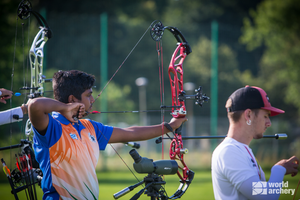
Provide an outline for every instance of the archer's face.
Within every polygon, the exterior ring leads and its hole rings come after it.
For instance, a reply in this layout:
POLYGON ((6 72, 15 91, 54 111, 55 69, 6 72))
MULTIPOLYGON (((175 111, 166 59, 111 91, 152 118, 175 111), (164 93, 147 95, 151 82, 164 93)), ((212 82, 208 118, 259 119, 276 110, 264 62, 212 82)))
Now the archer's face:
POLYGON ((255 130, 255 135, 253 137, 254 139, 258 139, 263 137, 263 135, 267 128, 271 126, 271 121, 269 117, 270 117, 270 111, 265 110, 261 109, 260 109, 257 116, 256 115, 253 121, 253 127, 255 130))
POLYGON ((92 88, 89 89, 88 89, 83 93, 81 95, 81 101, 79 101, 85 105, 85 107, 86 111, 89 112, 91 108, 91 106, 94 102, 95 100, 92 95, 92 88))

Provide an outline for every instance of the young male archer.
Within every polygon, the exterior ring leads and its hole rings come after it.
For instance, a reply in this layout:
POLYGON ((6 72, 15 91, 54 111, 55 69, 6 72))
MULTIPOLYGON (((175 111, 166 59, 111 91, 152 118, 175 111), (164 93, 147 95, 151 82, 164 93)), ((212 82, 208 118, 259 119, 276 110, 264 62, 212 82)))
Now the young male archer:
POLYGON ((226 108, 228 113, 229 125, 227 136, 218 147, 214 150, 211 163, 213 188, 215 199, 226 200, 242 200, 246 199, 267 200, 279 199, 280 193, 267 193, 270 188, 280 192, 284 175, 290 174, 293 176, 297 175, 299 161, 297 157, 293 156, 288 159, 284 159, 278 162, 272 167, 269 181, 264 185, 260 184, 262 182, 266 183, 266 179, 263 170, 259 165, 249 145, 252 140, 262 138, 267 128, 271 126, 271 121, 269 117, 284 113, 284 111, 274 107, 272 107, 265 91, 259 87, 247 86, 237 90, 231 94, 226 103, 226 108), (261 186, 258 190, 253 189, 256 183, 261 186), (261 189, 266 189, 265 192, 261 189))
MULTIPOLYGON (((28 112, 34 131, 34 148, 37 160, 43 173, 42 187, 44 194, 43 199, 98 199, 99 193, 98 181, 95 170, 99 155, 99 150, 104 150, 108 143, 117 143, 122 142, 147 140, 162 135, 162 125, 144 126, 136 126, 125 128, 118 128, 104 125, 98 122, 87 119, 79 119, 85 116, 85 113, 90 111, 94 99, 92 95, 92 87, 95 80, 93 76, 81 71, 72 70, 70 71, 60 71, 55 73, 53 77, 53 83, 54 99, 46 98, 37 98, 32 100, 28 106, 28 112), (79 120, 75 121, 74 116, 78 116, 79 120)), ((169 123, 173 129, 179 128, 186 118, 180 118, 176 119, 172 119, 169 123)), ((164 133, 168 132, 167 128, 163 128, 164 133)))

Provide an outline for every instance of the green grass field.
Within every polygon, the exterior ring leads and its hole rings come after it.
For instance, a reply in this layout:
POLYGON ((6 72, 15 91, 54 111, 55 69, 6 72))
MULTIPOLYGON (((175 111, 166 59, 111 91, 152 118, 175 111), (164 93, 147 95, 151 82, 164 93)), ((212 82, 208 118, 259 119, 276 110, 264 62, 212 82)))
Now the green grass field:
MULTIPOLYGON (((128 171, 109 171, 105 172, 98 172, 100 195, 99 199, 104 200, 113 200, 113 194, 121 190, 126 187, 137 183, 138 182, 132 174, 128 171)), ((214 199, 212 186, 211 179, 211 175, 209 170, 196 170, 195 173, 195 177, 191 185, 187 191, 181 199, 192 200, 209 200, 214 199)), ((168 175, 164 177, 166 182, 165 188, 168 194, 169 195, 173 194, 177 189, 179 185, 177 175, 168 175)), ((6 200, 14 199, 13 195, 10 193, 10 189, 8 181, 3 180, 0 184, 0 189, 1 199, 6 200)), ((288 189, 295 189, 298 183, 300 175, 298 174, 294 179, 289 176, 285 177, 284 181, 288 181, 288 189)), ((129 199, 143 187, 139 186, 131 192, 120 198, 120 200, 125 199, 129 199)), ((280 200, 285 200, 289 199, 292 200, 293 196, 286 194, 280 196, 280 200)), ((140 181, 148 174, 140 174, 134 173, 140 181)), ((22 200, 27 198, 24 192, 20 192, 18 196, 22 200)), ((38 194, 38 199, 42 199, 42 191, 37 186, 38 194)), ((139 199, 143 200, 150 199, 150 198, 143 194, 139 199)), ((295 199, 300 199, 300 192, 297 192, 295 199)), ((265 171, 267 179, 270 175, 270 171, 265 171)))

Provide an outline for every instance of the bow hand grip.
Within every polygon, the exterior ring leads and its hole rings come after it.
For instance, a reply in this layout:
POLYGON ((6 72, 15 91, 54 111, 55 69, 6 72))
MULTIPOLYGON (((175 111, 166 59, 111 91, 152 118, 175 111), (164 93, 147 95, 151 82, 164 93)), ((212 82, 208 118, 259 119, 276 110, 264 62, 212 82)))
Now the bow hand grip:
POLYGON ((181 135, 182 129, 182 124, 180 127, 175 130, 175 133, 179 135, 181 135))

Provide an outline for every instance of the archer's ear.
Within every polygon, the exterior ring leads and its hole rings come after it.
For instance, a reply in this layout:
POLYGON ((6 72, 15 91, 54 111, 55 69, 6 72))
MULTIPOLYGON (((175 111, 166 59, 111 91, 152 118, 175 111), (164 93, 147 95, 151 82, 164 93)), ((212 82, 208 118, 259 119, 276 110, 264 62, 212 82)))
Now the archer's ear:
POLYGON ((251 117, 252 112, 253 113, 251 109, 247 109, 244 111, 244 115, 243 115, 246 121, 248 121, 251 117))
POLYGON ((74 103, 79 101, 74 95, 70 95, 68 98, 68 102, 70 103, 74 103))

